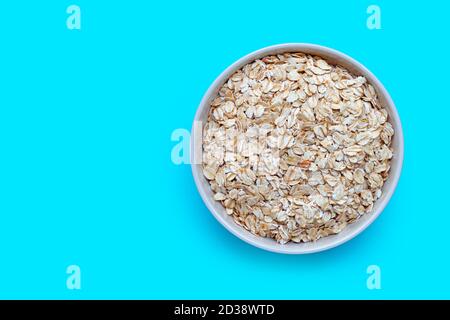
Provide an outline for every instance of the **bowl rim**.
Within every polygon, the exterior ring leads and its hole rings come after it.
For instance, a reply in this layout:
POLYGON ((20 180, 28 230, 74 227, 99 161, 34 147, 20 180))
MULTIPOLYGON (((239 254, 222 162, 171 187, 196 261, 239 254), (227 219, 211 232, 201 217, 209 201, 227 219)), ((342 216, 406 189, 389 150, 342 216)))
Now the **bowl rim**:
POLYGON ((191 131, 190 146, 190 161, 192 173, 198 191, 203 201, 211 213, 219 222, 223 226, 234 235, 245 242, 258 248, 272 252, 287 254, 306 254, 320 252, 334 248, 354 238, 370 226, 377 217, 382 213, 389 202, 396 189, 400 178, 403 165, 404 155, 404 140, 402 124, 396 107, 390 95, 383 85, 373 73, 357 60, 339 51, 325 46, 309 43, 284 43, 282 44, 270 45, 249 53, 236 60, 218 75, 205 92, 196 111, 191 131), (243 228, 239 232, 235 229, 231 227, 232 220, 228 221, 215 209, 212 203, 213 199, 208 196, 199 179, 200 174, 198 172, 201 165, 195 163, 196 156, 195 152, 196 146, 195 141, 194 130, 196 122, 200 120, 200 116, 204 108, 208 108, 211 95, 215 93, 217 87, 226 81, 230 74, 250 62, 265 55, 284 52, 301 52, 304 50, 321 52, 316 54, 318 56, 323 53, 345 61, 370 79, 370 83, 376 87, 381 95, 383 95, 390 109, 390 116, 391 120, 396 126, 395 134, 399 142, 396 151, 398 169, 390 175, 391 183, 389 187, 385 192, 384 198, 377 201, 381 201, 377 210, 370 213, 368 219, 356 229, 330 243, 306 248, 302 248, 302 243, 295 244, 295 247, 276 243, 276 246, 269 246, 257 240, 256 236, 243 228))

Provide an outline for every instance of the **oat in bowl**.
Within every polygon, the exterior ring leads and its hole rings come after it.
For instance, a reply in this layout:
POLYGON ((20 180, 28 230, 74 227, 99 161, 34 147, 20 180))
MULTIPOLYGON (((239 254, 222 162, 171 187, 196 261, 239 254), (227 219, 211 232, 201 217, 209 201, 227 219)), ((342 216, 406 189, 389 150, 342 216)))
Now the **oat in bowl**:
POLYGON ((201 133, 194 131, 192 144, 194 178, 205 202, 220 222, 240 238, 267 250, 286 253, 306 253, 324 250, 344 242, 353 237, 371 223, 382 210, 392 194, 400 173, 403 154, 403 140, 400 122, 392 100, 379 82, 369 71, 352 59, 328 48, 303 44, 272 46, 256 52, 240 60, 224 72, 206 94, 196 118, 201 124, 201 133))

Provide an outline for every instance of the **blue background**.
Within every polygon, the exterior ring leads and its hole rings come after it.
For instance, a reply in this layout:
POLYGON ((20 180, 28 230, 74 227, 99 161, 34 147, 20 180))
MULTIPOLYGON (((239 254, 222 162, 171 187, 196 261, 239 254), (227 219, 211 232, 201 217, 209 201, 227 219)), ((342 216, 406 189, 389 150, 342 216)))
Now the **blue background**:
POLYGON ((0 298, 54 298, 61 299, 116 298, 375 298, 449 298, 449 266, 448 146, 450 109, 448 95, 448 17, 450 5, 443 1, 402 2, 398 1, 239 1, 213 2, 75 1, 3 1, 0 10, 0 298), (335 249, 314 255, 296 256, 278 255, 252 247, 227 232, 206 209, 196 190, 188 165, 175 166, 171 161, 171 133, 178 128, 190 128, 197 107, 204 92, 219 73, 238 58, 261 47, 286 42, 310 42, 335 48, 361 61, 382 81, 396 103, 404 126, 405 148, 404 170, 397 190, 385 211, 362 235, 335 249), (382 290, 368 290, 366 286, 366 267, 371 264, 380 265, 382 273, 382 290), (369 30, 366 26, 366 8, 371 4, 380 5, 382 14, 382 30, 369 30), (71 4, 80 5, 82 30, 67 30, 65 9, 71 4), (66 267, 73 264, 81 266, 81 290, 67 290, 66 285, 66 267))

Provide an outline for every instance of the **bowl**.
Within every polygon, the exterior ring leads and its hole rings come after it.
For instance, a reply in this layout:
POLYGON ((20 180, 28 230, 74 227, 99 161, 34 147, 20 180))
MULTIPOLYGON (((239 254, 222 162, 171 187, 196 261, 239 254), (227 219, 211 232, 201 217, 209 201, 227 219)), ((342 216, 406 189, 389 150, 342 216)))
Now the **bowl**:
POLYGON ((389 94, 379 80, 364 66, 352 58, 338 51, 320 45, 301 43, 290 43, 266 47, 251 53, 239 59, 222 72, 207 90, 202 99, 195 116, 191 134, 191 163, 194 180, 201 197, 209 210, 218 221, 230 232, 242 240, 256 247, 277 253, 290 254, 307 254, 327 250, 342 244, 353 238, 369 226, 381 213, 391 198, 397 185, 401 172, 404 153, 404 143, 401 122, 395 106, 389 94), (280 244, 271 238, 265 238, 254 235, 235 223, 232 217, 227 215, 225 210, 221 203, 213 199, 213 193, 207 180, 203 175, 201 162, 202 144, 202 128, 206 121, 212 100, 215 98, 220 88, 233 73, 252 61, 268 55, 280 54, 287 52, 300 52, 321 57, 331 64, 342 66, 354 74, 364 76, 375 89, 378 95, 379 100, 389 113, 389 120, 393 126, 395 131, 392 142, 392 146, 394 153, 391 163, 390 173, 382 189, 382 195, 374 204, 373 211, 361 217, 353 223, 346 226, 340 233, 322 238, 314 242, 280 244))

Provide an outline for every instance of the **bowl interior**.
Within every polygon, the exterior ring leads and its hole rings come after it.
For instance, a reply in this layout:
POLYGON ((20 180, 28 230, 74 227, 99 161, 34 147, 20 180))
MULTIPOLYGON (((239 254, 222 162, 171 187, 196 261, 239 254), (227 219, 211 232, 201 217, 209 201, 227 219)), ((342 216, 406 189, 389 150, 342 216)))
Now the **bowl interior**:
POLYGON ((399 117, 393 102, 386 90, 376 77, 362 65, 353 59, 339 52, 325 47, 308 44, 285 44, 265 48, 252 53, 238 60, 224 71, 214 82, 207 91, 202 100, 194 120, 194 125, 192 129, 191 148, 191 156, 193 176, 200 194, 208 208, 221 223, 231 232, 243 240, 257 247, 275 252, 296 254, 317 252, 334 247, 349 240, 365 229, 382 211, 391 197, 399 179, 403 158, 403 134, 399 117), (395 131, 392 144, 394 155, 391 161, 391 169, 390 174, 382 189, 382 197, 376 201, 372 213, 363 216, 355 222, 349 225, 338 234, 322 238, 315 242, 278 244, 275 240, 254 235, 236 224, 231 217, 227 215, 221 203, 213 199, 213 193, 207 180, 202 174, 201 155, 202 150, 201 129, 207 119, 211 102, 217 95, 220 88, 234 72, 248 63, 265 56, 286 52, 301 52, 322 57, 331 64, 340 65, 355 74, 364 76, 373 86, 376 90, 381 103, 389 113, 389 120, 393 126, 395 131))

